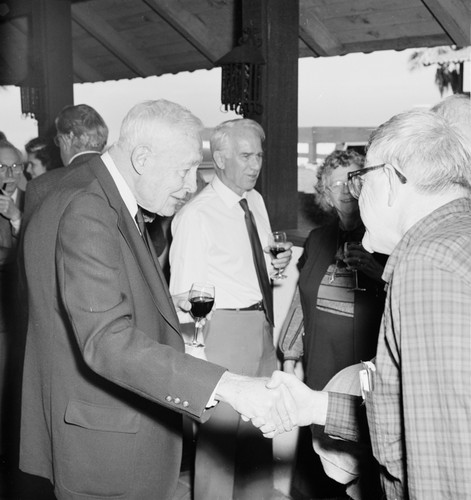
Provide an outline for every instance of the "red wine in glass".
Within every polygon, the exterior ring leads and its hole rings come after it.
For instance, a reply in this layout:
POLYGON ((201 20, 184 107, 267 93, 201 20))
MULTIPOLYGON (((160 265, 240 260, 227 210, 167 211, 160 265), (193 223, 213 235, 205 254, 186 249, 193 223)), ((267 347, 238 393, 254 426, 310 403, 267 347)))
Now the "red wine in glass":
POLYGON ((214 297, 198 296, 199 297, 194 297, 190 299, 191 307, 191 314, 195 320, 200 320, 206 317, 211 310, 214 304, 214 297))
MULTIPOLYGON (((286 233, 281 231, 276 231, 271 233, 269 237, 269 242, 270 252, 276 259, 278 255, 286 250, 286 246, 287 238, 286 233)), ((279 268, 276 273, 270 275, 271 279, 283 279, 287 277, 283 273, 283 269, 279 268)))
POLYGON ((202 321, 209 313, 212 309, 214 304, 214 285, 203 283, 193 283, 189 293, 188 299, 191 304, 191 308, 190 312, 195 321, 195 328, 192 341, 186 344, 195 347, 204 347, 204 344, 199 341, 200 332, 202 331, 202 321))

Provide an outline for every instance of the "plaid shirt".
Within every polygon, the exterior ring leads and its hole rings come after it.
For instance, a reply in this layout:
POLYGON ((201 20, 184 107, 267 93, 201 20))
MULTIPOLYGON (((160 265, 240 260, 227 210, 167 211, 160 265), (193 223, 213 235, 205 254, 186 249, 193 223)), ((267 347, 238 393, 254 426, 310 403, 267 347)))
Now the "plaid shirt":
MULTIPOLYGON (((389 258, 383 277, 389 286, 378 345, 374 388, 366 397, 367 416, 374 455, 382 467, 382 483, 387 499, 432 500, 458 500, 471 498, 471 200, 459 199, 441 207, 414 225, 402 239, 389 258)), ((341 429, 332 424, 338 411, 344 411, 354 401, 331 394, 326 432, 342 437, 341 429)), ((357 438, 350 422, 347 428, 350 438, 357 438)), ((350 407, 350 414, 354 419, 355 415, 350 407)))

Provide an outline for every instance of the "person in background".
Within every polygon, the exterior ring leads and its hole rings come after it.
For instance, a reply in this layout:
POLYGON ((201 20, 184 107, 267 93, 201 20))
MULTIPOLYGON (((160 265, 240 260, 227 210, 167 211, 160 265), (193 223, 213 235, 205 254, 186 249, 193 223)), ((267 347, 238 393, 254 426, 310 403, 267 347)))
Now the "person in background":
POLYGON ((26 225, 34 212, 44 199, 57 185, 60 180, 70 172, 69 168, 79 166, 100 155, 106 146, 108 135, 108 128, 100 114, 93 108, 85 104, 70 105, 63 108, 55 120, 57 133, 54 140, 55 144, 60 148, 60 155, 65 169, 60 168, 51 170, 28 183, 26 191, 24 220, 26 225))
MULTIPOLYGON (((70 171, 34 213, 24 233, 24 251, 29 309, 22 393, 20 467, 24 472, 46 478, 53 483, 57 500, 83 498, 172 499, 177 485, 182 451, 182 414, 200 421, 208 419, 218 401, 228 403, 246 419, 259 417, 274 430, 291 428, 288 408, 281 391, 266 390, 266 381, 227 372, 225 368, 186 354, 174 305, 143 221, 141 207, 151 213, 170 217, 195 187, 196 168, 201 160, 201 121, 180 105, 164 100, 143 102, 133 107, 124 118, 118 141, 105 153, 70 171)), ((188 311, 190 303, 176 296, 175 302, 188 311)))
POLYGON ((24 199, 24 192, 17 186, 24 169, 22 154, 15 146, 5 140, 0 140, 0 295, 0 455, 8 455, 10 445, 6 417, 9 413, 10 396, 7 394, 8 388, 7 378, 8 366, 11 362, 12 344, 16 335, 18 324, 17 268, 16 261, 18 238, 21 226, 22 214, 24 199))
POLYGON ((454 126, 458 127, 461 132, 465 134, 465 135, 471 143, 471 103, 470 96, 465 94, 454 94, 442 100, 430 109, 441 115, 454 126))
MULTIPOLYGON (((330 222, 311 231, 304 246, 304 251, 298 262, 300 273, 298 285, 292 304, 280 333, 279 347, 283 357, 283 370, 294 374, 296 363, 302 362, 305 383, 312 389, 321 390, 332 377, 343 368, 374 356, 384 304, 384 283, 381 278, 386 257, 366 251, 361 244, 365 229, 361 219, 357 201, 349 192, 347 182, 348 173, 364 167, 364 157, 353 150, 337 150, 328 155, 318 171, 315 192, 318 206, 332 216, 330 222)), ((326 476, 318 458, 312 448, 312 439, 308 429, 301 429, 293 485, 293 497, 298 498, 329 498, 345 494, 345 488, 326 476)))
POLYGON ((55 120, 55 124, 57 133, 54 139, 55 144, 59 147, 62 161, 64 166, 76 166, 86 162, 91 159, 94 155, 100 154, 104 149, 106 145, 108 137, 108 128, 100 114, 93 108, 85 104, 70 105, 63 108, 55 120))
POLYGON ((25 145, 25 150, 27 154, 26 171, 30 178, 33 179, 57 167, 55 160, 55 153, 52 146, 47 139, 38 137, 31 140, 25 145))
MULTIPOLYGON (((204 340, 206 358, 231 370, 253 376, 269 376, 276 368, 276 355, 272 336, 273 316, 272 295, 267 268, 271 263, 268 254, 264 257, 262 247, 268 245, 270 224, 263 199, 254 188, 262 167, 264 131, 257 122, 247 119, 225 121, 214 129, 210 143, 216 174, 213 180, 177 213, 172 223, 173 240, 170 251, 170 290, 174 295, 190 289, 192 282, 211 282, 215 288, 215 309, 210 321, 205 326, 204 340), (257 244, 263 270, 256 264, 242 204, 248 206, 255 220, 259 240, 257 244), (268 298, 263 292, 263 282, 267 285, 268 298)), ((273 488, 272 474, 273 462, 271 442, 264 440, 227 405, 218 405, 210 421, 199 427, 196 446, 194 499, 201 500, 213 498, 236 499, 270 498, 273 488)), ((276 267, 285 268, 291 256, 291 250, 287 250, 271 262, 276 267)), ((192 321, 187 316, 182 321, 192 321)))
POLYGON ((366 249, 390 255, 382 277, 388 285, 385 308, 374 363, 365 363, 361 385, 365 406, 360 398, 339 393, 312 391, 290 374, 277 372, 270 387, 285 383, 298 403, 300 425, 324 425, 326 434, 352 441, 362 439, 362 415, 365 408, 373 454, 379 463, 384 494, 387 500, 432 500, 467 498, 471 489, 471 387, 471 348, 470 335, 471 313, 471 168, 471 143, 467 132, 445 112, 413 110, 395 116, 379 127, 370 138, 365 168, 349 173, 349 184, 352 194, 359 199, 360 212, 366 228, 363 244, 366 249))

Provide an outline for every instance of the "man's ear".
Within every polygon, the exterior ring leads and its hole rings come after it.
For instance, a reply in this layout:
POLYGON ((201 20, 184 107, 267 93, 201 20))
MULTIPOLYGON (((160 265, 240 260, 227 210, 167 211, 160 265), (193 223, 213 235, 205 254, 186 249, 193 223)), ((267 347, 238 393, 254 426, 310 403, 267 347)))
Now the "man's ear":
POLYGON ((389 188, 388 195, 388 206, 392 207, 398 195, 398 191, 401 185, 400 181, 392 166, 388 164, 385 165, 384 171, 387 177, 388 181, 389 188))
POLYGON ((137 145, 133 150, 131 154, 131 162, 134 169, 139 175, 142 175, 146 166, 147 159, 151 151, 149 147, 145 145, 137 145))
POLYGON ((225 157, 222 151, 215 151, 213 157, 214 161, 216 165, 219 169, 224 170, 225 166, 225 157))

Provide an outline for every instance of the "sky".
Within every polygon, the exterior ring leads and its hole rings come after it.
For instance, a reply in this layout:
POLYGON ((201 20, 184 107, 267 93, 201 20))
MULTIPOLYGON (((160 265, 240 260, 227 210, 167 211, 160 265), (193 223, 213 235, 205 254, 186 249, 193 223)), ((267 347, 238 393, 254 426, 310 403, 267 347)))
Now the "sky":
MULTIPOLYGON (((299 127, 322 126, 360 126, 375 127, 397 113, 416 106, 430 107, 440 100, 440 94, 434 83, 435 67, 426 67, 413 71, 409 69, 408 61, 412 50, 399 51, 384 51, 367 54, 351 54, 344 56, 320 58, 303 58, 299 60, 299 80, 298 123, 299 127)), ((220 103, 220 68, 206 70, 154 77, 98 83, 74 85, 74 104, 85 103, 91 105, 102 115, 110 130, 109 144, 118 138, 120 123, 128 110, 136 103, 144 100, 163 98, 177 102, 187 107, 201 118, 206 127, 213 127, 222 121, 236 117, 235 113, 222 111, 220 103)), ((18 87, 0 87, 0 129, 21 150, 26 142, 37 135, 37 127, 35 119, 21 117, 20 94, 18 87)), ((465 90, 469 88, 469 79, 465 83, 465 90)))

